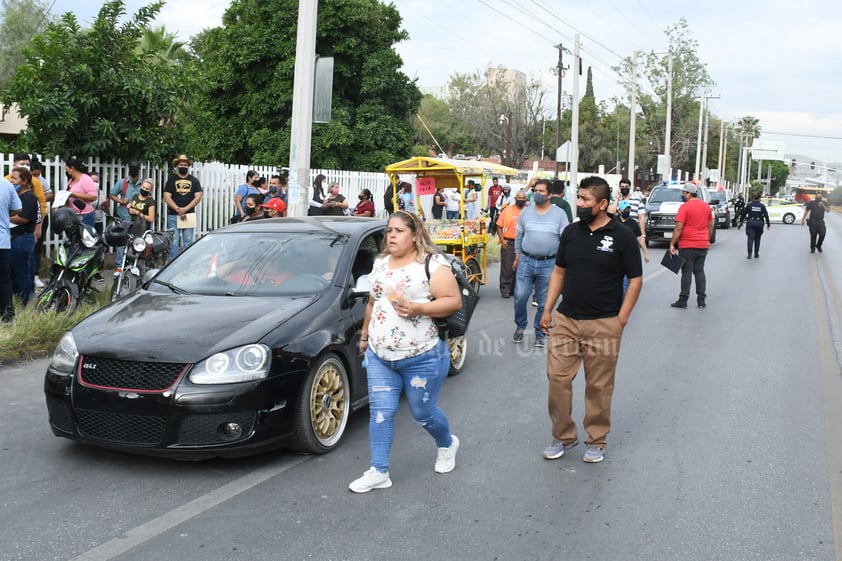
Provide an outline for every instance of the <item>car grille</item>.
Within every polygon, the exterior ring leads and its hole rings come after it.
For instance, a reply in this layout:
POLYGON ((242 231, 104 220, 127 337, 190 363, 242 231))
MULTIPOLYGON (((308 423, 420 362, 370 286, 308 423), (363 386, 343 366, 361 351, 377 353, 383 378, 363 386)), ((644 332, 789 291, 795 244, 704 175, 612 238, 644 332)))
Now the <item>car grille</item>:
POLYGON ((73 432, 73 423, 68 402, 61 398, 47 394, 46 401, 50 424, 57 428, 66 432, 73 432))
POLYGON ((160 417, 120 414, 82 409, 77 409, 76 413, 77 425, 80 434, 86 437, 132 445, 150 447, 158 445, 163 441, 166 425, 166 417, 160 417))
POLYGON ((675 215, 652 215, 651 220, 654 225, 662 226, 675 225, 675 215))
POLYGON ((255 419, 255 412, 241 412, 237 413, 230 413, 202 415, 191 415, 184 418, 182 422, 179 440, 180 445, 198 445, 231 442, 248 437, 253 430, 255 419), (227 438, 220 432, 220 425, 230 422, 238 423, 242 428, 242 436, 237 439, 227 438))
POLYGON ((172 387, 186 368, 186 364, 170 363, 161 363, 115 360, 84 356, 81 361, 80 380, 83 385, 126 390, 157 392, 162 392, 172 387))

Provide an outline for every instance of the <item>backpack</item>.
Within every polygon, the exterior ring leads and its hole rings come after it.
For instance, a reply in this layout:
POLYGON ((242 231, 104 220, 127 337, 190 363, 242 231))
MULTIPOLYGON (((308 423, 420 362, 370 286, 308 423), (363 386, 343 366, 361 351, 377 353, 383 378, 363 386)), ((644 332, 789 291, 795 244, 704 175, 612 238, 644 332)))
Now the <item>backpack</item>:
MULTIPOLYGON (((440 338, 444 340, 464 336, 467 331, 471 317, 479 300, 479 294, 472 287, 465 272, 465 265, 457 258, 448 254, 442 254, 449 263, 451 271, 456 279, 462 302, 461 308, 446 318, 433 318, 438 329, 440 338)), ((428 254, 425 259, 425 271, 428 281, 430 278, 429 262, 432 256, 428 254)))

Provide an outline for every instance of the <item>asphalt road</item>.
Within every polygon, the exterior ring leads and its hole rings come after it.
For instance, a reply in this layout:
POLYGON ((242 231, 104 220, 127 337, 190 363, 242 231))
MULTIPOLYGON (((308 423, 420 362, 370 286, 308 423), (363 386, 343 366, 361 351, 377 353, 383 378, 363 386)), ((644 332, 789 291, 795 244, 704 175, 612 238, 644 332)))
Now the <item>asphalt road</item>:
MULTIPOLYGON (((402 405, 391 467, 393 488, 356 496, 346 486, 368 467, 367 409, 353 416, 344 444, 327 456, 302 456, 279 452, 248 459, 186 463, 111 453, 53 437, 49 430, 41 387, 45 359, 2 369, 0 459, 0 561, 331 560, 679 560, 842 560, 842 379, 839 372, 842 353, 842 216, 831 216, 825 254, 809 255, 806 227, 776 225, 764 236, 760 260, 746 261, 744 231, 721 231, 708 259, 708 308, 670 309, 678 291, 678 278, 657 265, 664 248, 651 248, 652 262, 645 267, 644 290, 625 333, 615 389, 613 427, 603 464, 583 464, 581 444, 558 461, 542 460, 541 451, 549 441, 544 350, 512 344, 512 301, 500 299, 495 277, 481 292, 483 297, 472 325, 471 354, 464 373, 447 381, 440 401, 462 443, 454 473, 434 474, 435 446, 402 405)), ((582 419, 582 375, 576 381, 575 416, 582 419)))

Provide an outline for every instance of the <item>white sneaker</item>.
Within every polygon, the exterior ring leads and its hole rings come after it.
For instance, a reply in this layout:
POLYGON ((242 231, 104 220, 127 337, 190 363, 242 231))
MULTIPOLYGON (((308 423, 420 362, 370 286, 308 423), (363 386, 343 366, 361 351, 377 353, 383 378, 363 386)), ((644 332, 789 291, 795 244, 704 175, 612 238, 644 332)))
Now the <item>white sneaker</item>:
POLYGON ((383 489, 391 487, 392 485, 388 472, 384 473, 378 472, 375 467, 370 467, 362 476, 349 484, 349 488, 352 492, 359 493, 365 493, 373 489, 383 489))
POLYGON ((37 288, 44 288, 45 285, 43 281, 37 276, 35 276, 34 279, 34 287, 37 288))
POLYGON ((434 469, 436 473, 450 473, 455 467, 456 454, 460 444, 459 439, 454 435, 452 435, 452 442, 450 447, 438 448, 438 453, 436 463, 434 469))

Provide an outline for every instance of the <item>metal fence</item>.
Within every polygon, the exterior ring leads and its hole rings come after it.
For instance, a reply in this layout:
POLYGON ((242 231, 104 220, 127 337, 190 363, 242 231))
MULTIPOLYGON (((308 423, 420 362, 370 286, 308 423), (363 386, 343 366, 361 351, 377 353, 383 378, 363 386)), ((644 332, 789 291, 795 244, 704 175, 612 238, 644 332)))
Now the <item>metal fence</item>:
MULTIPOLYGON (((228 224, 234 212, 234 200, 237 187, 245 182, 246 175, 249 170, 255 170, 267 179, 280 172, 277 167, 263 166, 233 165, 216 162, 194 162, 190 173, 200 180, 203 190, 202 202, 197 208, 197 236, 228 224)), ((310 173, 310 180, 320 173, 325 175, 328 181, 339 182, 341 193, 349 199, 349 206, 353 208, 359 192, 366 187, 372 192, 378 216, 386 216, 383 206, 383 196, 389 183, 386 173, 312 169, 310 173)), ((158 230, 166 229, 166 207, 162 199, 162 193, 166 180, 173 172, 172 168, 156 166, 146 163, 141 165, 141 178, 150 178, 154 185, 153 196, 157 204, 154 228, 158 230)), ((103 196, 128 175, 128 163, 95 159, 87 159, 88 173, 98 172, 103 196)), ((42 177, 53 191, 66 189, 65 163, 58 157, 44 157, 33 155, 44 165, 42 177)), ((0 161, 4 175, 9 174, 14 162, 14 154, 1 154, 0 161)), ((59 240, 49 231, 45 241, 47 254, 51 256, 59 240)))

